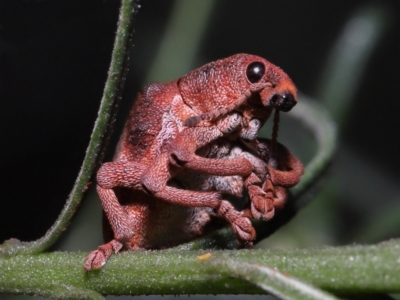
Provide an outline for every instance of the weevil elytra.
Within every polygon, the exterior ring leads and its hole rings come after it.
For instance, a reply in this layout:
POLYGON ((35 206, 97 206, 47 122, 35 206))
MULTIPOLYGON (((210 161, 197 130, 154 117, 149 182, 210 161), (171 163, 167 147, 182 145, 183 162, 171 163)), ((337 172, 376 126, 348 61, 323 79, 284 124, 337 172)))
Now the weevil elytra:
POLYGON ((213 230, 213 217, 220 217, 231 225, 239 241, 250 246, 256 235, 249 218, 268 219, 272 217, 271 211, 285 201, 287 187, 295 185, 303 172, 303 166, 284 146, 279 144, 276 158, 270 158, 271 144, 269 140, 257 139, 258 131, 274 110, 289 111, 297 102, 295 85, 285 72, 261 57, 247 54, 238 54, 205 65, 172 82, 164 84, 155 83, 145 86, 138 95, 122 134, 113 162, 103 164, 97 174, 97 189, 104 212, 103 232, 106 243, 88 255, 84 267, 86 271, 102 267, 111 254, 124 248, 128 250, 165 248, 189 241, 213 230), (251 206, 244 211, 237 211, 228 200, 223 199, 224 194, 240 195, 244 187, 248 189, 251 206), (238 187, 234 187, 233 180, 238 183, 238 187))

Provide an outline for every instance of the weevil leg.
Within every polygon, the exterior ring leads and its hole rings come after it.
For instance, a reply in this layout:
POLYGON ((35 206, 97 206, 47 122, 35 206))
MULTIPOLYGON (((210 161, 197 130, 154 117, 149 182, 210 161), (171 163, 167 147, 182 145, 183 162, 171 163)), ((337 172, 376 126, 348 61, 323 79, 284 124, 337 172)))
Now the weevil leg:
MULTIPOLYGON (((278 143, 275 158, 269 161, 268 172, 269 176, 264 181, 262 187, 251 185, 247 185, 251 201, 250 210, 253 218, 267 220, 271 219, 274 215, 276 209, 282 209, 288 200, 288 193, 287 188, 291 187, 299 182, 304 170, 302 163, 284 146, 278 143)), ((258 145, 260 154, 271 146, 271 141, 267 139, 260 139, 258 145)))
POLYGON ((231 159, 213 159, 203 157, 196 155, 196 150, 222 136, 221 132, 217 127, 207 128, 198 127, 200 128, 188 128, 171 143, 169 151, 169 163, 176 166, 182 167, 206 174, 220 176, 227 176, 236 175, 246 177, 250 175, 252 171, 252 165, 246 158, 242 157, 231 159))
POLYGON ((247 246, 251 246, 256 234, 250 220, 232 206, 229 201, 221 200, 221 196, 220 193, 214 192, 188 191, 167 186, 162 190, 158 191, 154 195, 159 198, 178 205, 200 207, 210 207, 214 209, 230 223, 237 237, 239 242, 244 244, 247 246))
POLYGON ((274 188, 274 192, 273 205, 274 209, 280 210, 283 209, 289 197, 289 196, 287 188, 281 187, 282 186, 277 186, 274 188))
POLYGON ((192 157, 188 161, 184 163, 184 168, 192 170, 206 174, 218 176, 233 176, 235 175, 245 177, 249 176, 252 172, 253 167, 250 162, 246 159, 242 157, 226 160, 228 159, 210 159, 202 157, 196 155, 192 155, 192 157))
POLYGON ((300 160, 291 153, 286 147, 279 143, 278 142, 278 146, 276 162, 276 167, 269 167, 270 173, 270 177, 272 182, 275 186, 290 187, 296 185, 299 181, 304 172, 304 167, 300 160))
MULTIPOLYGON (((251 197, 251 203, 250 208, 253 218, 258 219, 264 220, 268 220, 272 219, 275 213, 274 202, 274 187, 268 178, 264 183, 262 191, 264 192, 263 195, 258 194, 251 197)), ((249 190, 249 196, 251 193, 249 188, 249 190)))
POLYGON ((113 189, 115 187, 129 187, 137 189, 141 189, 141 176, 145 169, 143 165, 133 162, 122 162, 117 162, 104 163, 97 173, 97 191, 102 204, 103 209, 109 221, 114 234, 114 238, 119 241, 122 242, 128 241, 134 234, 127 215, 120 203, 113 189))
POLYGON ((267 139, 258 139, 245 144, 255 155, 249 152, 242 152, 241 155, 250 161, 253 166, 253 173, 244 182, 249 194, 250 202, 250 209, 244 214, 256 219, 269 220, 274 216, 275 210, 283 208, 287 201, 288 197, 287 188, 292 186, 298 183, 302 174, 304 169, 302 163, 285 147, 281 144, 277 144, 273 159, 270 158, 271 146, 271 140, 267 139))
POLYGON ((105 265, 105 264, 108 259, 112 254, 113 253, 118 253, 122 247, 124 245, 117 240, 113 240, 103 245, 99 246, 97 250, 93 251, 86 257, 84 265, 84 270, 87 272, 92 270, 93 269, 98 269, 105 265))
POLYGON ((239 212, 235 210, 233 206, 229 204, 229 202, 221 199, 221 195, 219 192, 199 191, 193 191, 180 189, 166 185, 170 175, 169 168, 169 157, 168 153, 161 154, 156 161, 143 175, 141 180, 144 190, 156 197, 162 200, 178 205, 193 207, 209 207, 214 209, 231 224, 239 240, 244 243, 250 245, 252 240, 255 238, 255 232, 250 220, 239 212))
POLYGON ((251 214, 253 218, 258 219, 265 220, 269 220, 273 217, 274 213, 273 201, 270 199, 272 195, 271 191, 262 189, 260 185, 260 181, 256 175, 253 173, 249 177, 244 183, 248 191, 249 196, 250 200, 251 214))

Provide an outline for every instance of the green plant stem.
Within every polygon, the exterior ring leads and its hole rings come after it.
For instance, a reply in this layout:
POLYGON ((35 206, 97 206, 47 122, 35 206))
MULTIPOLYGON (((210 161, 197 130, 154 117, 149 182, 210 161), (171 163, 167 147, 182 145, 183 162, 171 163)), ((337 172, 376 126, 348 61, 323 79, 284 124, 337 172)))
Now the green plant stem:
POLYGON ((107 132, 114 117, 113 111, 124 79, 124 70, 128 52, 130 35, 134 15, 138 9, 136 1, 130 0, 123 0, 120 9, 118 26, 112 56, 110 67, 101 103, 90 141, 81 169, 71 192, 63 209, 58 218, 53 225, 42 238, 32 242, 21 242, 15 239, 7 241, 0 246, 0 254, 29 253, 38 253, 47 249, 54 244, 69 224, 86 191, 90 179, 97 165, 103 154, 107 132))
POLYGON ((99 294, 129 295, 170 294, 254 294, 264 293, 261 289, 248 282, 232 277, 234 275, 221 266, 226 260, 269 267, 290 276, 296 277, 328 291, 352 294, 357 293, 393 293, 400 292, 400 239, 387 242, 372 246, 352 246, 297 250, 257 250, 213 251, 210 259, 203 261, 196 259, 205 251, 147 251, 127 252, 113 256, 103 268, 98 271, 84 273, 82 265, 86 253, 69 253, 55 252, 47 254, 0 257, 0 292, 18 294, 32 294, 66 298, 73 292, 82 291, 94 291, 99 294))

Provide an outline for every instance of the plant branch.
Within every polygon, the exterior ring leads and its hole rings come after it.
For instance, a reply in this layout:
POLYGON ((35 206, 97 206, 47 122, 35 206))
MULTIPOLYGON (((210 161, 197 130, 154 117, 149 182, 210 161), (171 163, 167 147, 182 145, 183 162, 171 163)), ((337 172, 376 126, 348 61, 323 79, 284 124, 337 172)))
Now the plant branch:
POLYGON ((32 242, 21 242, 15 239, 8 240, 4 244, 0 245, 0 254, 31 253, 38 253, 44 251, 54 244, 69 224, 87 189, 91 177, 103 155, 107 136, 110 132, 110 124, 114 121, 115 105, 123 85, 125 73, 125 67, 129 49, 130 34, 132 29, 133 18, 138 9, 137 1, 131 0, 123 0, 120 8, 118 25, 108 77, 106 83, 98 114, 82 166, 72 190, 63 209, 58 218, 52 226, 42 238, 32 242))
POLYGON ((193 294, 257 294, 264 293, 261 289, 246 281, 232 277, 232 273, 220 265, 226 262, 236 262, 269 267, 290 276, 296 277, 328 291, 351 294, 358 293, 393 293, 400 292, 400 260, 399 256, 400 240, 394 240, 372 246, 358 246, 330 247, 319 249, 287 250, 258 250, 212 251, 209 260, 199 260, 198 256, 205 251, 146 251, 126 252, 113 256, 103 268, 97 271, 85 273, 82 266, 86 253, 69 253, 57 252, 32 255, 0 256, 0 292, 18 294, 33 294, 60 298, 75 297, 78 293, 87 291, 84 297, 89 298, 89 292, 106 295, 193 294))

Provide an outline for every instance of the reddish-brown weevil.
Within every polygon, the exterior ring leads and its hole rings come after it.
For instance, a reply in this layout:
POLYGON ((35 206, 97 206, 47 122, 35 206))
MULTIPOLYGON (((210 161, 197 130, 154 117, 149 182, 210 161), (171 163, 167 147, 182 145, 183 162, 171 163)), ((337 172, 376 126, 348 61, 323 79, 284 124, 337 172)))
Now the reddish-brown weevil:
POLYGON ((249 218, 270 219, 271 205, 275 207, 274 198, 283 203, 287 195, 281 191, 298 182, 303 171, 302 164, 281 145, 282 155, 270 160, 270 142, 257 140, 258 130, 266 121, 273 110, 288 111, 296 104, 296 89, 292 81, 282 70, 261 57, 245 54, 238 54, 227 58, 212 62, 172 82, 164 84, 155 83, 145 86, 139 94, 122 134, 113 162, 103 164, 97 174, 97 189, 105 215, 103 225, 103 232, 106 243, 88 255, 83 266, 86 271, 102 267, 111 254, 124 248, 128 250, 165 248, 189 241, 210 231, 210 223, 213 215, 220 216, 230 223, 238 238, 244 244, 251 245, 255 232, 249 218), (238 194, 238 190, 231 186, 224 190, 212 179, 217 177, 228 187, 234 178, 249 191, 251 207, 248 212, 239 212, 226 200, 222 200, 222 193, 238 194), (194 176, 191 183, 193 191, 184 187, 189 183, 181 178, 186 171, 205 175, 205 177, 194 176), (216 156, 207 150, 213 147, 221 154, 216 156), (212 183, 206 187, 202 185, 204 178, 212 183), (229 142, 225 148, 218 145, 225 140, 229 142))

